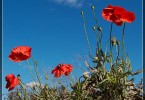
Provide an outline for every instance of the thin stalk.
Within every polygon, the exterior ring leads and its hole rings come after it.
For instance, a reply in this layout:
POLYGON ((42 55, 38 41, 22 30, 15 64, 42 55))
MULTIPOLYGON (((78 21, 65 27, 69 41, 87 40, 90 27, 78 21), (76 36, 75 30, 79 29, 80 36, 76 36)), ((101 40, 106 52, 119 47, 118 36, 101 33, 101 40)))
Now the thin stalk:
POLYGON ((90 56, 92 56, 92 50, 91 49, 89 40, 88 35, 86 28, 86 21, 83 13, 82 15, 84 22, 84 29, 86 36, 87 41, 89 50, 90 52, 90 56))
POLYGON ((33 57, 32 58, 34 65, 34 69, 38 80, 40 84, 40 88, 42 84, 42 82, 37 68, 37 65, 33 57))
POLYGON ((94 11, 94 9, 92 9, 92 11, 96 24, 97 28, 98 27, 98 23, 96 15, 94 11))
POLYGON ((106 54, 107 52, 110 39, 107 41, 105 52, 105 55, 108 55, 106 54))
POLYGON ((39 92, 38 92, 30 86, 28 86, 27 85, 21 82, 21 84, 23 84, 23 86, 26 86, 30 88, 32 88, 30 89, 34 92, 33 93, 35 92, 35 94, 39 95, 39 92))
POLYGON ((33 80, 34 81, 35 81, 32 71, 30 67, 30 64, 28 60, 27 59, 28 68, 30 72, 31 76, 33 80))
POLYGON ((50 90, 45 90, 47 94, 47 96, 46 100, 47 100, 48 96, 48 93, 53 99, 54 100, 55 100, 55 97, 52 95, 51 94, 49 91, 50 90))
POLYGON ((81 82, 81 78, 83 77, 82 75, 79 79, 78 84, 78 90, 80 90, 76 92, 80 92, 76 94, 79 94, 77 95, 78 99, 79 100, 82 98, 80 97, 82 89, 81 82))
POLYGON ((124 69, 124 57, 125 49, 124 40, 125 28, 125 24, 124 22, 123 27, 122 40, 122 57, 123 67, 124 69))
POLYGON ((119 56, 120 48, 119 50, 119 45, 117 45, 116 48, 117 53, 116 62, 116 68, 117 68, 119 56))
MULTIPOLYGON (((110 40, 108 40, 106 45, 105 54, 106 59, 107 57, 107 51, 109 43, 110 40)), ((106 70, 106 60, 104 63, 104 64, 106 70)))
POLYGON ((71 76, 69 74, 68 78, 71 80, 72 84, 76 84, 75 83, 71 76))
POLYGON ((101 33, 99 44, 100 42, 100 49, 102 46, 102 42, 103 32, 101 30, 100 35, 101 33))
POLYGON ((24 100, 19 96, 18 95, 19 99, 20 100, 24 100))
POLYGON ((100 40, 98 35, 99 35, 97 31, 96 30, 95 28, 94 32, 96 35, 97 44, 97 48, 98 52, 100 49, 99 44, 99 40, 100 40))
POLYGON ((110 67, 112 67, 112 61, 113 57, 112 52, 112 45, 111 41, 112 35, 112 29, 113 23, 111 23, 110 32, 110 56, 111 54, 110 61, 110 67))
POLYGON ((23 91, 24 95, 24 100, 28 100, 27 94, 23 84, 22 84, 21 80, 18 81, 20 81, 19 85, 20 85, 23 91))
MULTIPOLYGON (((102 41, 102 37, 103 35, 102 31, 98 31, 97 35, 98 34, 100 33, 102 35, 98 38, 99 42, 99 48, 101 48, 102 41)), ((99 27, 96 15, 94 11, 94 9, 92 9, 92 11, 96 24, 97 29, 99 27)))
MULTIPOLYGON (((19 100, 23 100, 22 95, 21 97, 21 93, 20 95, 17 94, 19 98, 19 100)), ((17 93, 18 93, 18 92, 17 91, 17 93)), ((5 100, 5 99, 4 98, 4 100, 5 100)))
MULTIPOLYGON (((125 66, 124 61, 125 63, 124 58, 125 49, 124 40, 125 28, 125 24, 124 22, 123 27, 122 40, 122 57, 123 69, 123 74, 125 71, 125 66)), ((124 77, 124 85, 126 82, 127 77, 125 75, 124 77)), ((126 90, 124 88, 123 92, 126 93, 126 90)))
POLYGON ((34 65, 34 67, 36 74, 37 77, 39 82, 41 83, 42 82, 40 78, 40 75, 39 74, 37 65, 33 57, 32 58, 34 65))

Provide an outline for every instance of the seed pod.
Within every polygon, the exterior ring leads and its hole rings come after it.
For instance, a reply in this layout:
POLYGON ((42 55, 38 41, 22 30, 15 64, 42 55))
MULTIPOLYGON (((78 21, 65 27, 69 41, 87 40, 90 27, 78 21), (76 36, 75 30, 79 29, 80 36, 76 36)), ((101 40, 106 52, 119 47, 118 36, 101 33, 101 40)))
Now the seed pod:
POLYGON ((95 57, 95 60, 99 60, 99 58, 97 57, 95 57))
POLYGON ((102 28, 100 27, 96 28, 100 31, 102 31, 102 28))
POLYGON ((97 73, 98 71, 98 70, 94 68, 92 69, 91 70, 92 73, 97 73))
POLYGON ((19 92, 17 92, 17 96, 21 97, 21 93, 19 92))
POLYGON ((85 14, 83 13, 85 12, 81 11, 81 15, 85 14))
POLYGON ((83 75, 84 78, 89 78, 90 76, 89 77, 89 72, 84 72, 83 75))
POLYGON ((20 81, 20 74, 18 74, 17 77, 20 81))
POLYGON ((100 60, 98 64, 101 66, 103 66, 103 62, 101 61, 100 60))
POLYGON ((117 45, 120 45, 120 43, 118 39, 116 42, 117 45))
POLYGON ((93 5, 91 6, 92 10, 94 10, 94 6, 93 5))
POLYGON ((48 85, 47 84, 44 86, 47 91, 48 89, 48 85))
POLYGON ((111 40, 111 42, 113 46, 117 44, 116 42, 116 38, 114 37, 112 37, 111 40))
POLYGON ((95 32, 96 28, 96 27, 94 26, 92 27, 95 32))
POLYGON ((45 79, 48 80, 48 72, 45 76, 45 79))

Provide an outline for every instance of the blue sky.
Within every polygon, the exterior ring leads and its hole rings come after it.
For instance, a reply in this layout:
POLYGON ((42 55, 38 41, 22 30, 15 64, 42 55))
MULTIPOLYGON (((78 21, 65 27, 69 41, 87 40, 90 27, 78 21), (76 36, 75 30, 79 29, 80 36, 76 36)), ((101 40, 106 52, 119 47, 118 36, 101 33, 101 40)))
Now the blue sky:
MULTIPOLYGON (((3 0, 3 67, 3 78, 2 76, 3 82, 3 91, 6 92, 8 91, 5 89, 5 77, 7 74, 14 73, 15 75, 20 74, 24 83, 32 81, 30 77, 29 70, 27 69, 27 65, 25 61, 19 63, 15 63, 9 60, 8 56, 12 48, 21 45, 27 45, 32 47, 32 54, 34 58, 38 61, 41 75, 44 77, 44 70, 50 73, 53 68, 59 63, 64 63, 76 65, 74 67, 74 73, 79 76, 82 71, 80 71, 76 62, 77 61, 76 56, 77 54, 82 55, 88 56, 88 48, 83 28, 83 21, 79 11, 84 11, 87 22, 87 28, 89 35, 89 37, 94 54, 95 54, 95 36, 93 32, 91 27, 95 24, 92 14, 90 6, 93 4, 95 7, 95 12, 97 16, 99 24, 102 27, 104 35, 103 39, 104 43, 104 48, 109 36, 109 31, 110 23, 104 20, 101 15, 102 9, 106 7, 109 3, 110 4, 123 7, 130 11, 134 12, 136 16, 136 20, 131 24, 127 23, 125 33, 125 49, 129 54, 130 59, 132 64, 133 70, 142 69, 142 0, 135 0, 131 3, 130 0, 99 0, 90 1, 92 0, 83 0, 85 1, 77 0, 3 0), (45 67, 42 67, 42 62, 44 63, 45 67)), ((113 33, 120 41, 121 39, 122 27, 116 26, 114 23, 113 28, 113 33)), ((140 75, 136 77, 141 78, 143 76, 140 75)))

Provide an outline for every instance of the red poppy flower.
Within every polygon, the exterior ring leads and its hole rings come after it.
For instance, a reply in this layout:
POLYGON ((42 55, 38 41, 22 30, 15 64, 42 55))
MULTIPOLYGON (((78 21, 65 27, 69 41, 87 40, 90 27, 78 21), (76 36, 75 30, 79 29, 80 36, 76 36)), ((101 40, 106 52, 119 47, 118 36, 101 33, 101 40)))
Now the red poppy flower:
POLYGON ((73 66, 69 64, 68 65, 66 64, 58 64, 52 71, 51 73, 54 74, 54 77, 57 78, 61 76, 62 75, 68 76, 71 72, 73 68, 73 66))
POLYGON ((6 88, 10 90, 7 91, 10 91, 14 89, 18 84, 19 86, 19 80, 12 74, 10 74, 6 76, 5 79, 7 81, 6 88))
POLYGON ((15 62, 19 62, 23 60, 28 60, 26 59, 30 58, 31 54, 31 50, 33 49, 28 46, 19 46, 17 47, 12 49, 12 50, 9 56, 9 59, 15 62))
POLYGON ((135 16, 133 12, 126 11, 123 15, 122 13, 121 20, 124 22, 132 23, 135 19, 135 16))
POLYGON ((107 7, 103 9, 102 13, 102 17, 106 20, 112 22, 113 22, 117 25, 119 26, 122 25, 123 22, 129 22, 130 23, 134 21, 135 20, 135 16, 134 13, 130 12, 119 6, 115 6, 109 5, 107 7))
POLYGON ((65 71, 64 75, 68 76, 71 72, 73 68, 74 67, 70 64, 66 65, 68 64, 62 64, 61 68, 64 69, 64 73, 65 71))

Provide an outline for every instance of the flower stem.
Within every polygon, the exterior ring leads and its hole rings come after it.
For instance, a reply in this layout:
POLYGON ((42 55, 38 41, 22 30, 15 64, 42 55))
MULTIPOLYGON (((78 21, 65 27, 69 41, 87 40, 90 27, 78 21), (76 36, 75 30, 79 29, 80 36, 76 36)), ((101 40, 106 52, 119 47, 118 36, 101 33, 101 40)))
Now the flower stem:
POLYGON ((19 85, 20 85, 23 91, 24 95, 24 100, 28 100, 27 94, 23 84, 22 85, 21 79, 19 85))
POLYGON ((37 78, 40 84, 40 88, 42 85, 42 80, 41 79, 38 71, 37 62, 36 63, 33 57, 32 58, 34 64, 34 68, 36 75, 37 78))
MULTIPOLYGON (((122 59, 123 69, 123 73, 125 73, 125 64, 124 57, 125 49, 124 40, 125 28, 125 24, 124 22, 123 27, 122 40, 122 59)), ((124 85, 126 82, 127 78, 128 77, 124 76, 124 85)), ((124 88, 123 92, 126 93, 126 90, 124 88)))
POLYGON ((28 60, 27 59, 28 68, 30 72, 31 76, 33 80, 34 81, 35 81, 32 71, 30 67, 30 64, 28 60))
POLYGON ((110 57, 111 55, 110 60, 110 67, 112 67, 112 61, 113 57, 112 52, 112 45, 111 41, 112 35, 112 29, 113 23, 111 23, 110 32, 110 57))
MULTIPOLYGON (((103 34, 101 30, 100 32, 99 29, 97 33, 98 41, 100 43, 97 43, 98 47, 98 51, 99 50, 101 49, 102 39, 103 34), (100 33, 101 36, 99 36, 100 33)), ((99 27, 96 15, 94 11, 94 9, 92 9, 92 12, 96 23, 96 27, 99 28, 99 27)))
POLYGON ((90 55, 92 58, 92 50, 91 49, 89 40, 88 35, 86 28, 86 21, 83 13, 82 15, 84 22, 84 29, 86 36, 87 41, 89 50, 90 51, 90 55))
POLYGON ((94 11, 94 8, 92 11, 96 24, 97 28, 98 27, 98 23, 96 15, 94 11))
POLYGON ((120 46, 118 44, 116 47, 117 54, 116 61, 116 68, 117 70, 119 56, 120 48, 120 46))
POLYGON ((123 68, 123 72, 124 70, 124 57, 125 49, 124 40, 125 28, 125 24, 124 22, 123 27, 122 40, 122 56, 123 68))

